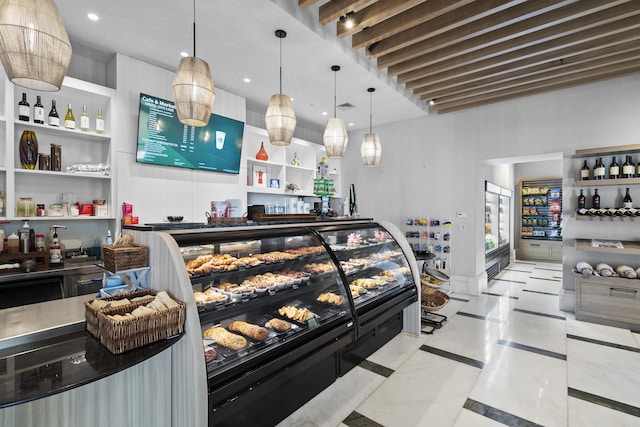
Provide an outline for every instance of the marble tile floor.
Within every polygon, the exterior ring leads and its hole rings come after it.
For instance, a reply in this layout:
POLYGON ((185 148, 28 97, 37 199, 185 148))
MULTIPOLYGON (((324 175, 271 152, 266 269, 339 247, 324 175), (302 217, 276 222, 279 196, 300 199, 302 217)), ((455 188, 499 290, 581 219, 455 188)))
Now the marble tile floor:
POLYGON ((447 427, 548 426, 588 427, 592 426, 633 427, 640 426, 640 334, 623 329, 578 321, 570 314, 558 310, 558 296, 561 287, 562 269, 560 264, 523 262, 513 262, 490 283, 486 292, 478 296, 455 295, 440 312, 449 318, 439 330, 416 337, 408 334, 400 334, 281 423, 277 427, 334 427, 398 427, 431 426, 447 427))

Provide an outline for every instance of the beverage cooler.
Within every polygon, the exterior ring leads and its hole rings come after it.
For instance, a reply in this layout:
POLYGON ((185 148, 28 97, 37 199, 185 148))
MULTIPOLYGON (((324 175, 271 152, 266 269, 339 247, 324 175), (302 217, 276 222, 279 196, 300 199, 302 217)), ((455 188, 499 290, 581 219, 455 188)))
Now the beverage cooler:
MULTIPOLYGON (((378 223, 366 220, 306 224, 258 225, 237 227, 158 230, 158 227, 132 227, 136 241, 159 241, 148 236, 155 235, 168 245, 172 263, 179 270, 186 302, 192 301, 197 317, 197 332, 189 334, 201 353, 197 358, 205 368, 195 381, 206 381, 208 425, 274 425, 293 412, 409 325, 404 319, 405 308, 418 301, 415 260, 404 237, 395 229, 392 234, 378 223)), ((415 308, 415 330, 418 334, 419 308, 415 308)), ((151 243, 150 258, 155 249, 151 243)))
POLYGON ((488 280, 490 280, 509 264, 510 260, 511 209, 510 208, 511 204, 512 190, 499 186, 488 181, 485 181, 485 269, 488 275, 488 280))

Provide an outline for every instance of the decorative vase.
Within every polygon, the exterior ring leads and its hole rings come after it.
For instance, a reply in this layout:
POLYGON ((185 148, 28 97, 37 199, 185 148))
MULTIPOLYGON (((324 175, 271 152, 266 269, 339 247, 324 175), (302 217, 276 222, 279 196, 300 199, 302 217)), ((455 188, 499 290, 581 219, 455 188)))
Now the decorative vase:
POLYGON ((255 157, 258 160, 266 161, 270 158, 269 157, 265 149, 264 148, 264 142, 261 142, 261 146, 255 157))
POLYGON ((298 166, 298 168, 301 164, 299 159, 297 155, 297 152, 294 152, 294 155, 292 160, 291 163, 292 166, 298 166))
POLYGON ((36 136, 34 131, 26 130, 21 135, 19 146, 19 151, 21 164, 23 169, 35 169, 38 157, 38 145, 36 136))

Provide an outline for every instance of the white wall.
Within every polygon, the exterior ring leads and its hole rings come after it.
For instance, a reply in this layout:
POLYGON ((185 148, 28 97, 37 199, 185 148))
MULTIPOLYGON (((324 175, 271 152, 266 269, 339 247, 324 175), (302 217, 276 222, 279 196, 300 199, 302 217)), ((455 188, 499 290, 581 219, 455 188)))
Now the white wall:
MULTIPOLYGON (((117 88, 117 100, 118 128, 114 140, 116 147, 117 203, 119 207, 123 202, 132 203, 134 207, 134 215, 140 217, 140 223, 151 223, 162 222, 167 215, 183 216, 186 222, 205 222, 205 212, 210 210, 209 201, 240 198, 246 208, 246 165, 242 165, 239 175, 208 172, 136 163, 136 150, 139 98, 141 92, 169 100, 173 99, 171 87, 175 73, 160 68, 120 54, 117 54, 108 65, 108 81, 117 88)), ((245 99, 216 88, 216 95, 213 113, 245 122, 245 99)))
POLYGON ((486 175, 484 160, 563 152, 565 157, 573 154, 576 149, 640 143, 640 98, 638 94, 640 74, 559 91, 527 97, 439 116, 435 114, 422 118, 374 127, 373 131, 379 133, 383 147, 381 166, 376 169, 365 169, 360 161, 359 147, 365 130, 350 133, 350 145, 345 157, 345 184, 353 182, 357 187, 361 214, 389 220, 402 227, 405 217, 421 212, 432 215, 455 217, 456 212, 467 212, 468 219, 455 221, 452 236, 452 274, 474 279, 481 278, 484 267, 483 240, 483 180, 486 175), (466 232, 458 228, 462 220, 467 225, 466 232))

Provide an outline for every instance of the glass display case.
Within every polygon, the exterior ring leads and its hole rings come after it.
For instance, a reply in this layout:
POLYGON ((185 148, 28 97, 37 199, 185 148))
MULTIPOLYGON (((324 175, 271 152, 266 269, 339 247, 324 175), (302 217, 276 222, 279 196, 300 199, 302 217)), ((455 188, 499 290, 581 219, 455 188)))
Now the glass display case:
POLYGON ((489 281, 510 263, 511 207, 512 190, 500 186, 485 180, 485 268, 489 281))
POLYGON ((418 300, 417 287, 407 254, 412 252, 398 229, 396 239, 380 225, 368 219, 304 224, 258 225, 219 228, 173 229, 131 226, 126 230, 154 231, 158 233, 134 233, 135 241, 154 242, 154 234, 177 247, 171 261, 184 268, 177 276, 185 277, 186 301, 193 297, 199 325, 194 344, 205 356, 209 425, 275 424, 306 402, 402 330, 404 309, 418 300), (286 405, 282 405, 282 393, 289 395, 286 405))

